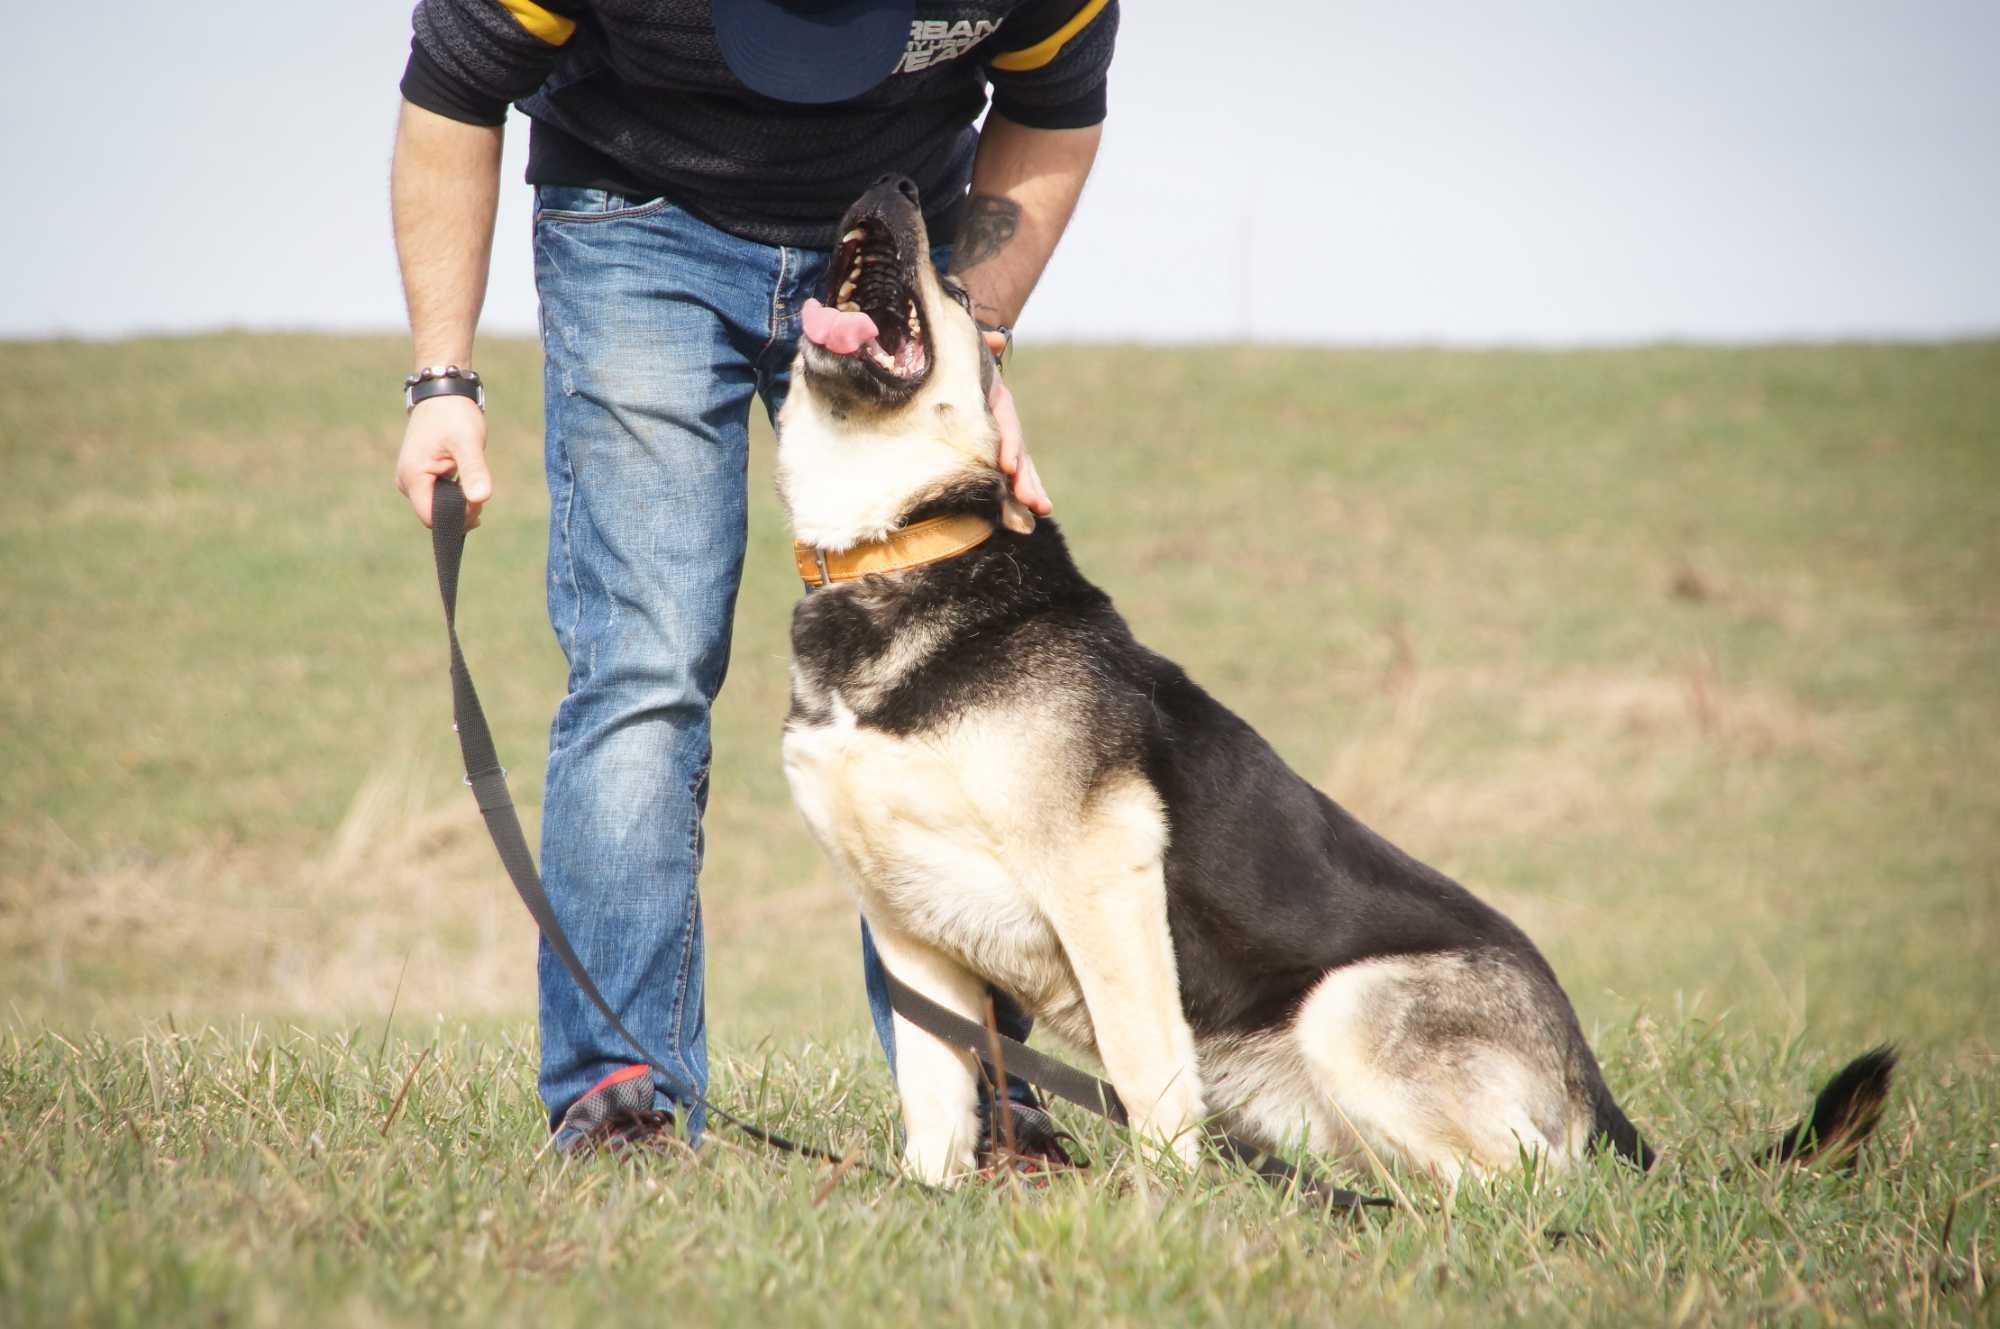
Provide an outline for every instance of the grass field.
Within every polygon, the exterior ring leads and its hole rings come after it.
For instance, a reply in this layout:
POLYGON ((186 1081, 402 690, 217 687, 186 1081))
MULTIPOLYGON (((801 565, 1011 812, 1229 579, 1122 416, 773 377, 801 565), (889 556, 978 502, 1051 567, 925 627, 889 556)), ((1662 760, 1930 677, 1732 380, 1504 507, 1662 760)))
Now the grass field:
MULTIPOLYGON (((1669 1159, 1643 1182, 1614 1166, 1444 1195, 1405 1175, 1414 1210, 1356 1225, 1301 1213, 1240 1174, 1151 1174, 1081 1121, 1092 1174, 1043 1194, 985 1187, 951 1195, 753 1154, 731 1143, 634 1167, 545 1159, 533 1086, 531 938, 458 779, 427 542, 391 490, 400 341, 230 337, 0 348, 0 1325, 222 1323, 755 1324, 1994 1323, 2000 1315, 2000 1101, 2000 344, 1522 354, 1028 348, 1011 372, 1071 544, 1139 631, 1260 727, 1296 767, 1399 842, 1496 900, 1538 939, 1564 980, 1624 1102, 1669 1159), (1887 1039, 1907 1052, 1882 1138, 1855 1175, 1724 1173, 1845 1056, 1887 1039)), ((718 735, 704 893, 719 1093, 809 1138, 889 1156, 893 1104, 858 994, 853 913, 791 813, 776 759, 793 580, 759 427, 749 567, 718 735)), ((561 664, 542 619, 537 349, 504 343, 487 350, 499 498, 470 548, 460 627, 530 819, 561 664)))

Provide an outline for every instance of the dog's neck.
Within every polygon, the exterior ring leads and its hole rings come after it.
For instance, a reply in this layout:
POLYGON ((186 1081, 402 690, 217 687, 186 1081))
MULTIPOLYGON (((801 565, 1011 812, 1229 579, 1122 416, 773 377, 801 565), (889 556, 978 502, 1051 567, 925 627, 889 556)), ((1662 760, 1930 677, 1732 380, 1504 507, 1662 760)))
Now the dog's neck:
POLYGON ((869 576, 909 571, 957 557, 987 542, 999 527, 995 518, 974 512, 958 511, 930 517, 900 527, 874 540, 832 552, 804 542, 794 542, 795 564, 801 579, 809 589, 869 576))
POLYGON ((778 421, 778 490, 798 545, 831 555, 883 544, 906 528, 932 517, 961 513, 981 513, 1019 532, 1032 528, 1032 516, 1007 497, 1005 480, 993 462, 998 449, 997 429, 983 402, 963 393, 957 402, 939 392, 913 402, 907 409, 881 414, 832 408, 805 382, 797 383, 778 421))

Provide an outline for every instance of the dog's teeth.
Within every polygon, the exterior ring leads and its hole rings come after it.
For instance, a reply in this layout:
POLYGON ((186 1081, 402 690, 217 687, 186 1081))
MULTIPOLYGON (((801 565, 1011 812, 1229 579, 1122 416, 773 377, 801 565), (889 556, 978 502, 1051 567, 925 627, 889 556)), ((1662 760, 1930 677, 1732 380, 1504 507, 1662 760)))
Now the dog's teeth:
POLYGON ((843 308, 854 292, 856 284, 854 277, 849 277, 841 286, 837 294, 837 304, 841 304, 843 308))
POLYGON ((910 332, 913 336, 920 335, 922 331, 922 326, 920 317, 913 311, 908 324, 910 332))
POLYGON ((858 226, 853 228, 842 237, 842 243, 859 242, 865 238, 865 228, 858 226))
POLYGON ((884 369, 893 370, 895 365, 894 358, 878 347, 874 347, 871 353, 875 362, 884 369))
POLYGON ((845 312, 850 313, 859 312, 859 307, 857 302, 850 299, 838 304, 837 308, 839 312, 845 312))

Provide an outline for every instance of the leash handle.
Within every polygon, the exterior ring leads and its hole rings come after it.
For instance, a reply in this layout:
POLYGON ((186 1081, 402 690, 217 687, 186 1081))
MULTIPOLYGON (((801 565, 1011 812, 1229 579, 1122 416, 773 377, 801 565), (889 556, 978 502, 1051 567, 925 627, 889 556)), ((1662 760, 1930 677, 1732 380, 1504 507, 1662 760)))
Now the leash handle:
POLYGON ((663 1079, 670 1092, 683 1104, 701 1106, 722 1122, 774 1148, 838 1165, 844 1161, 840 1155, 792 1140, 747 1121, 718 1106, 657 1058, 629 1031, 602 994, 572 946, 541 881, 518 818, 483 710, 466 664, 456 630, 456 602, 465 536, 466 503, 462 489, 455 479, 439 478, 433 491, 432 544, 450 651, 454 721, 469 785, 506 870, 522 902, 576 986, 636 1055, 663 1079))

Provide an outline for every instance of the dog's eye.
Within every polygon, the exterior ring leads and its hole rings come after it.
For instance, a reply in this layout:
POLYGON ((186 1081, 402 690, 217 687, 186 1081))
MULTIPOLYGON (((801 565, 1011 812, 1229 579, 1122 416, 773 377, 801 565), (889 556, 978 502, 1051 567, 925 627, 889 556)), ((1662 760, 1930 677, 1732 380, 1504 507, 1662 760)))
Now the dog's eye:
POLYGON ((946 294, 962 307, 968 315, 972 314, 972 300, 968 290, 954 278, 944 277, 940 279, 940 285, 946 294))

